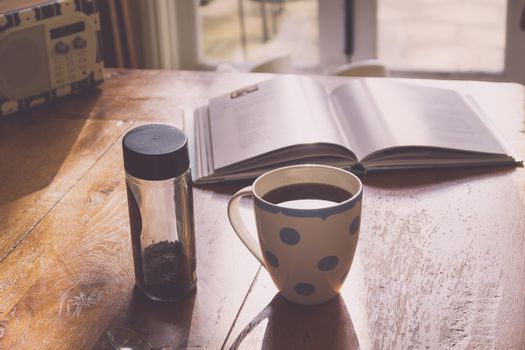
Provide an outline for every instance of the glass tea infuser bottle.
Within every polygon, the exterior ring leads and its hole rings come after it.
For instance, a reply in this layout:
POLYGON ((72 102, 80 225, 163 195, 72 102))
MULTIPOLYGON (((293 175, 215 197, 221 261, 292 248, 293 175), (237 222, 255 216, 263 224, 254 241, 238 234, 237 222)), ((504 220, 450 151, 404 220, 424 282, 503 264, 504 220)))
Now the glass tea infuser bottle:
POLYGON ((191 175, 186 134, 178 129, 167 125, 152 124, 137 127, 126 134, 122 142, 125 168, 131 236, 136 282, 146 295, 153 299, 170 301, 180 299, 190 292, 196 286, 196 264, 191 175))

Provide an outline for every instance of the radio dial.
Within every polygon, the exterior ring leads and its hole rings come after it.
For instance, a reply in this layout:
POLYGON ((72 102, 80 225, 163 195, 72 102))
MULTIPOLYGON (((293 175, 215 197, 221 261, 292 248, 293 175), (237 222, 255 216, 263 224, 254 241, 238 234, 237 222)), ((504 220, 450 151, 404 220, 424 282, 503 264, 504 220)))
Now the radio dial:
POLYGON ((82 49, 86 47, 87 45, 87 40, 80 36, 77 36, 73 41, 73 47, 77 49, 82 49))
POLYGON ((68 44, 61 41, 59 41, 55 46, 55 52, 63 55, 68 53, 70 48, 68 44))

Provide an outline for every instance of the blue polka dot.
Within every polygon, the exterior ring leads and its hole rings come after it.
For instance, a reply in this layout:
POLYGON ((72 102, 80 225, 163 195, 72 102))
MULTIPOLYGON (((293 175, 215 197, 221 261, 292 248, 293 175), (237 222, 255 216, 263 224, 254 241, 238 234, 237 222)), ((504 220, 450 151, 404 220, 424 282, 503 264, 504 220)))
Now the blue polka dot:
POLYGON ((323 271, 328 271, 334 269, 337 265, 339 261, 338 257, 336 256, 327 256, 319 261, 317 265, 320 270, 323 271))
POLYGON ((279 261, 276 255, 271 252, 272 251, 266 250, 265 252, 265 256, 268 263, 270 265, 275 268, 278 268, 279 266, 279 261))
POLYGON ((314 294, 315 292, 315 286, 311 284, 307 283, 298 283, 300 284, 296 284, 294 288, 297 293, 304 296, 308 296, 314 294))
POLYGON ((286 227, 280 230, 280 238, 282 242, 289 245, 293 245, 297 244, 300 240, 300 236, 298 232, 298 231, 288 227, 286 227))
POLYGON ((358 216, 351 222, 349 230, 352 235, 357 233, 359 231, 360 223, 360 216, 358 216))

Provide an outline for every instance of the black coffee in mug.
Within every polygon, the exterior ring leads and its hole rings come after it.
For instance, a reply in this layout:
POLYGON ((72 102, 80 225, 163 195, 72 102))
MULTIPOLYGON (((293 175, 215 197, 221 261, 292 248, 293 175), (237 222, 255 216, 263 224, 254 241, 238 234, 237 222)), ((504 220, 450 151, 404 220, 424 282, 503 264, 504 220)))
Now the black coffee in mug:
POLYGON ((301 209, 309 209, 329 207, 335 204, 343 202, 351 198, 353 194, 342 188, 328 184, 316 183, 298 183, 276 188, 267 193, 262 197, 265 201, 288 208, 301 209))
POLYGON ((251 186, 245 187, 233 195, 228 204, 228 217, 235 232, 249 250, 269 273, 278 290, 287 300, 298 304, 309 305, 320 304, 337 296, 352 264, 360 229, 362 202, 362 183, 355 175, 343 169, 320 165, 307 164, 284 167, 272 170, 258 177, 251 186), (243 197, 252 197, 257 233, 251 232, 244 222, 240 210, 240 204, 243 197))

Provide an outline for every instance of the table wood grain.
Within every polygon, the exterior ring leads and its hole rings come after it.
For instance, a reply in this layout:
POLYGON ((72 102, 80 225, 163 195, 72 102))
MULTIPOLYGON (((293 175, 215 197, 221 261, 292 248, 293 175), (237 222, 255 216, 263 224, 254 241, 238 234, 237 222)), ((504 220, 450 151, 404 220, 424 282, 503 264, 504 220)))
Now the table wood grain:
MULTIPOLYGON (((109 70, 102 88, 84 95, 71 97, 0 119, 0 349, 110 349, 104 333, 110 326, 125 326, 140 332, 155 346, 170 344, 172 348, 237 349, 525 349, 525 173, 523 168, 487 168, 383 173, 365 175, 362 228, 352 269, 339 297, 317 307, 294 306, 280 297, 267 274, 233 233, 225 213, 229 196, 246 183, 202 187, 194 190, 198 286, 196 291, 180 303, 151 302, 135 289, 122 159, 121 139, 127 130, 143 123, 160 122, 182 127, 182 110, 204 104, 210 97, 272 77, 265 74, 250 74, 130 70, 109 70)), ((448 81, 420 81, 425 84, 455 88, 476 98, 505 138, 522 157, 525 153, 523 86, 513 84, 448 81)), ((347 78, 316 77, 331 89, 347 78)), ((250 215, 248 203, 243 212, 250 215)))

